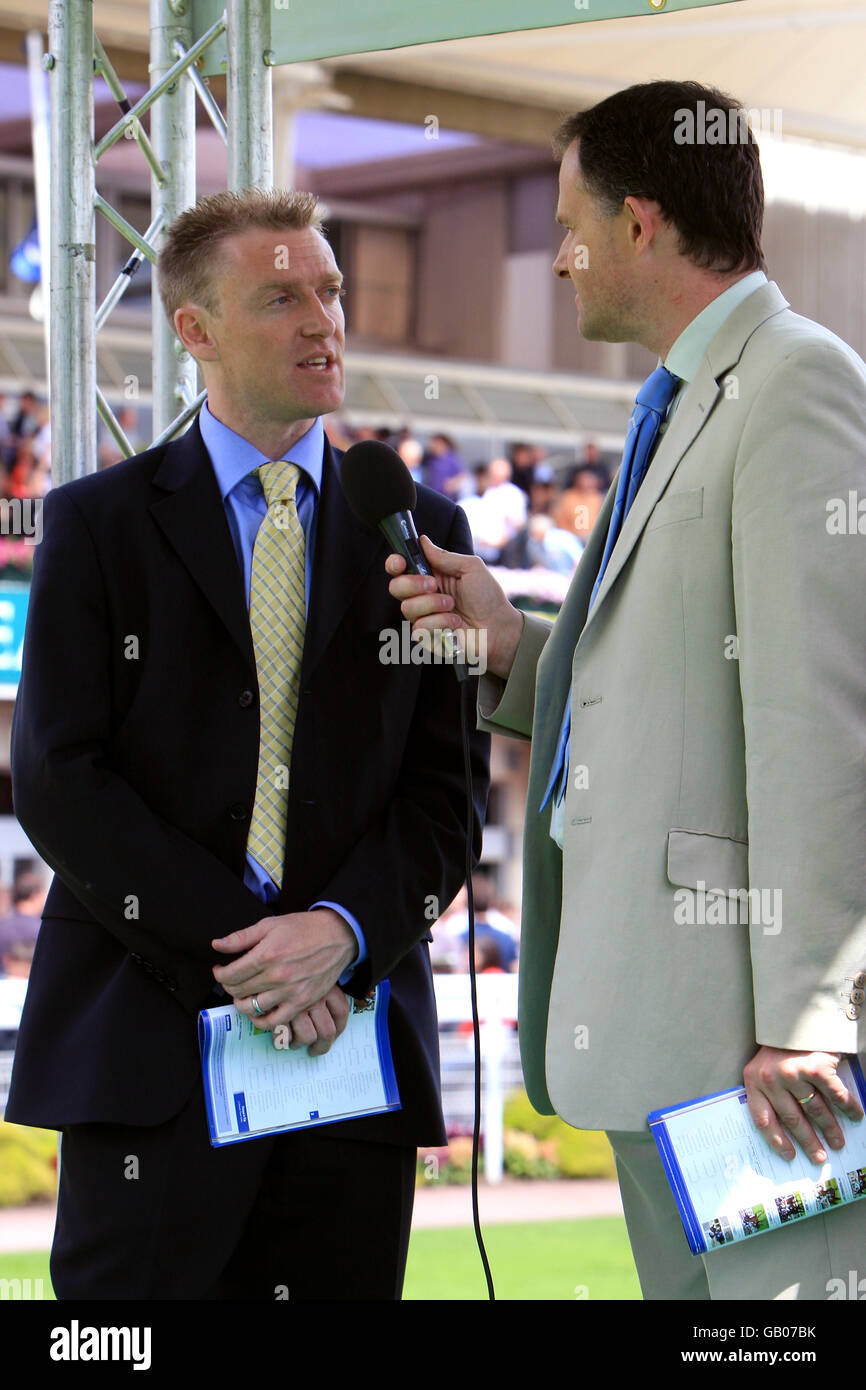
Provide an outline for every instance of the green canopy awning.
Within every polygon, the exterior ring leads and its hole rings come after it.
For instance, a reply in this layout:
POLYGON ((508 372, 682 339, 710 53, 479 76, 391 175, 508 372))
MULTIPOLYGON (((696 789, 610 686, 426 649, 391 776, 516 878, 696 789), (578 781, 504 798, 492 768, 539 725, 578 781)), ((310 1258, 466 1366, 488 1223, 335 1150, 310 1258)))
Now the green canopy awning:
MULTIPOLYGON (((418 0, 326 0, 272 0, 270 46, 274 65, 389 49, 460 38, 569 25, 582 22, 640 16, 651 19, 671 12, 739 2, 735 0, 530 0, 436 0, 435 5, 418 0)), ((224 9, 224 0, 193 0, 193 34, 196 39, 218 20, 224 9)), ((226 57, 225 35, 206 50, 203 72, 209 76, 219 74, 226 57)))

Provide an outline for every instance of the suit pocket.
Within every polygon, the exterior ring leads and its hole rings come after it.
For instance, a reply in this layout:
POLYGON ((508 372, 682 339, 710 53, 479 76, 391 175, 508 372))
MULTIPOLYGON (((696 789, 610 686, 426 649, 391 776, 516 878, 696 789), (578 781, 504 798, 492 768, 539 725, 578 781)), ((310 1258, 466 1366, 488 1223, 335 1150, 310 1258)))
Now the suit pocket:
POLYGON ((748 890, 748 841, 711 834, 681 829, 671 829, 668 835, 667 858, 667 875, 669 882, 675 885, 695 889, 701 887, 708 892, 732 896, 748 890))
POLYGON ((662 496, 654 508, 647 525, 647 530, 653 530, 666 525, 689 520, 701 518, 703 513, 703 487, 699 488, 669 493, 662 496))

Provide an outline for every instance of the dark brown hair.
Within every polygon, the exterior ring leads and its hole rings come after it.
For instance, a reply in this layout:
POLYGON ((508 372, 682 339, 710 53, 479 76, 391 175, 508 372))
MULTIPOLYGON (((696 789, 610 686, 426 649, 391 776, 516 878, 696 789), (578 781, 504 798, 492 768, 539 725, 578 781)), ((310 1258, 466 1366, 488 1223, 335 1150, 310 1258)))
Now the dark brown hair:
POLYGON ((564 120, 554 136, 554 150, 560 161, 572 142, 579 140, 579 162, 587 188, 608 215, 618 214, 627 195, 652 199, 679 234, 679 251, 700 267, 722 272, 767 269, 761 246, 764 200, 759 150, 745 112, 733 97, 695 82, 659 81, 631 86, 564 120), (724 111, 711 130, 706 127, 706 117, 724 111), (730 133, 720 141, 705 138, 717 136, 721 125, 730 133))

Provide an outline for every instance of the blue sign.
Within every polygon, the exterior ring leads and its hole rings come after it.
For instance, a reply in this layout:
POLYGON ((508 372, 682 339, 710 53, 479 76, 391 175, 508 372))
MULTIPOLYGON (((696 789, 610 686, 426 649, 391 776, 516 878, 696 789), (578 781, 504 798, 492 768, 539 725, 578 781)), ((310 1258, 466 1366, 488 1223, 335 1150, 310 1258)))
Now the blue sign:
POLYGON ((25 625, 30 590, 29 585, 10 582, 0 582, 0 698, 15 698, 20 678, 25 625))

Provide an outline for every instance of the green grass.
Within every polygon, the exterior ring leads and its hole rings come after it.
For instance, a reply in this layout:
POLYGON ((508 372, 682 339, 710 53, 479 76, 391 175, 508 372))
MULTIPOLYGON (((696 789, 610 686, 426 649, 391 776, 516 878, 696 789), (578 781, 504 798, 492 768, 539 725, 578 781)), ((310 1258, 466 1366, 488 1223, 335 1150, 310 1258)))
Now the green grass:
MULTIPOLYGON (((592 1300, 640 1300, 641 1294, 623 1219, 617 1216, 571 1220, 483 1226, 482 1231, 498 1300, 570 1301, 580 1297, 592 1300)), ((414 1230, 411 1240, 404 1293, 406 1300, 484 1300, 487 1296, 483 1270, 471 1226, 456 1228, 414 1230)))
MULTIPOLYGON (((572 1301, 578 1298, 593 1300, 639 1300, 641 1296, 623 1220, 615 1217, 485 1226, 483 1233, 498 1300, 572 1301)), ((411 1239, 404 1295, 405 1300, 466 1301, 486 1299, 486 1285, 471 1226, 414 1231, 411 1239)), ((52 1299, 47 1252, 0 1254, 0 1279, 42 1279, 45 1299, 52 1299)))
MULTIPOLYGON (((54 1300, 49 1271, 49 1251, 34 1251, 32 1252, 10 1253, 0 1252, 0 1279, 42 1280, 43 1299, 54 1300)), ((35 1291, 31 1282, 31 1295, 35 1291)), ((21 1292, 26 1292, 26 1288, 21 1292)))

